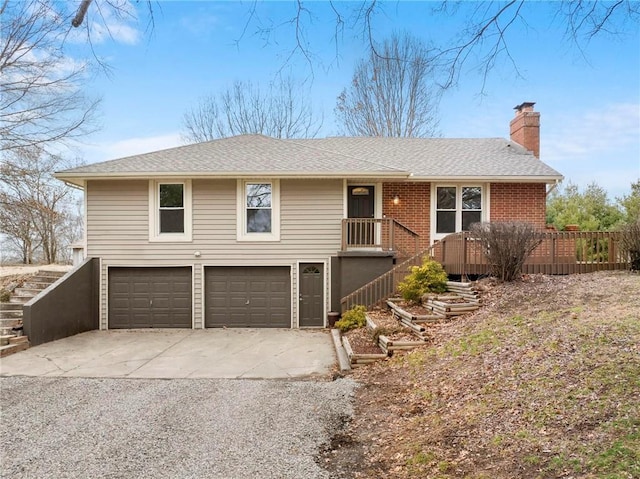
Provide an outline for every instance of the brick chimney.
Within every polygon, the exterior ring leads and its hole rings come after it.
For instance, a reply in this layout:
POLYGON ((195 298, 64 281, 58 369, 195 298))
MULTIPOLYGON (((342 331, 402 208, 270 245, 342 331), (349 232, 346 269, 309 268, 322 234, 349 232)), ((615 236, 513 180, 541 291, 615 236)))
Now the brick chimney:
POLYGON ((540 113, 534 111, 535 102, 525 102, 513 108, 516 110, 515 116, 510 123, 510 137, 512 141, 517 143, 533 153, 536 158, 540 158, 540 113))

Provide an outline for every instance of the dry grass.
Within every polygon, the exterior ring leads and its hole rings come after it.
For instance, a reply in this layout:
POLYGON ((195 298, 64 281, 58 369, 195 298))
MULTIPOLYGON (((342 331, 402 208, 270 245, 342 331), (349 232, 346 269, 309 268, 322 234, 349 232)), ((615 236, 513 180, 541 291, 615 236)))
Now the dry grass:
MULTIPOLYGON (((475 313, 439 327, 434 333, 434 345, 353 373, 365 385, 360 391, 358 412, 352 426, 352 448, 366 459, 356 466, 334 465, 334 471, 349 471, 345 477, 448 478, 546 478, 555 477, 640 478, 640 276, 627 273, 598 273, 563 277, 532 276, 521 282, 495 286, 484 294, 485 307, 475 313)), ((335 463, 348 459, 348 448, 341 454, 335 454, 335 463)))

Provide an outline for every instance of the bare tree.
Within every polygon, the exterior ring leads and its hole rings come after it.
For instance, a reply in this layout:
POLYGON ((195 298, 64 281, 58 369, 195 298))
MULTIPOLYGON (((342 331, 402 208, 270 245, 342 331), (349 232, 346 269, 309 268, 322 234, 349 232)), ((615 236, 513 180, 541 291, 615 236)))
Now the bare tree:
POLYGON ((82 87, 87 77, 87 65, 65 55, 63 51, 64 39, 68 29, 64 16, 55 7, 51 0, 0 0, 0 12, 2 19, 0 50, 0 151, 18 150, 34 146, 44 147, 53 143, 60 143, 90 132, 98 101, 89 99, 82 93, 82 87))
MULTIPOLYGON (((580 48, 594 37, 604 34, 619 33, 628 28, 636 29, 640 18, 640 3, 636 0, 566 0, 542 3, 523 0, 462 2, 450 0, 443 0, 439 2, 423 2, 423 16, 440 17, 459 15, 466 20, 466 26, 457 37, 434 49, 433 57, 446 73, 441 85, 448 88, 457 81, 463 66, 471 59, 486 79, 489 72, 498 61, 505 58, 509 59, 517 69, 517 60, 512 57, 509 47, 508 33, 517 25, 527 28, 542 29, 550 23, 565 25, 565 38, 580 48), (547 16, 539 14, 538 8, 545 8, 547 16)), ((313 68, 316 59, 315 50, 324 49, 329 42, 335 44, 337 58, 345 28, 349 29, 358 34, 373 47, 376 32, 375 21, 389 15, 388 9, 397 7, 397 2, 383 2, 379 0, 362 0, 350 2, 315 2, 299 0, 290 3, 291 13, 287 17, 279 19, 258 15, 263 2, 254 0, 247 3, 247 20, 237 42, 247 35, 259 35, 265 43, 276 42, 286 28, 290 30, 291 46, 285 59, 288 63, 298 54, 313 68), (308 29, 317 21, 317 13, 324 11, 334 18, 331 38, 322 39, 320 45, 316 47, 309 39, 308 29)), ((91 9, 101 10, 93 0, 82 0, 77 6, 75 15, 68 21, 76 28, 86 23, 85 18, 91 9)), ((154 1, 139 1, 148 14, 151 27, 154 21, 154 1)), ((128 12, 121 6, 122 0, 105 0, 105 4, 117 13, 128 12)))
POLYGON ((9 254, 17 254, 23 264, 32 264, 34 261, 34 253, 39 248, 40 244, 37 237, 37 233, 31 220, 29 208, 4 191, 0 191, 0 233, 5 235, 6 240, 3 248, 3 260, 6 260, 9 254))
POLYGON ((21 252, 23 262, 32 263, 36 258, 36 252, 41 253, 41 259, 48 263, 54 263, 59 259, 63 229, 70 220, 73 192, 71 188, 54 179, 52 175, 59 167, 67 166, 62 158, 46 153, 41 147, 18 148, 4 154, 0 168, 0 232, 6 235, 21 252))
POLYGON ((346 134, 359 136, 406 137, 430 137, 436 135, 438 122, 437 117, 438 89, 433 83, 432 68, 425 45, 417 39, 406 33, 402 35, 395 35, 383 42, 382 46, 371 52, 369 58, 358 63, 349 88, 343 90, 338 99, 335 113, 346 134))
POLYGON ((249 82, 236 82, 232 87, 217 95, 213 95, 203 98, 198 105, 185 113, 183 120, 184 129, 183 138, 186 142, 198 142, 242 134, 263 134, 278 138, 303 138, 314 137, 320 129, 322 122, 314 117, 311 105, 301 85, 288 78, 270 85, 267 94, 259 86, 249 82))

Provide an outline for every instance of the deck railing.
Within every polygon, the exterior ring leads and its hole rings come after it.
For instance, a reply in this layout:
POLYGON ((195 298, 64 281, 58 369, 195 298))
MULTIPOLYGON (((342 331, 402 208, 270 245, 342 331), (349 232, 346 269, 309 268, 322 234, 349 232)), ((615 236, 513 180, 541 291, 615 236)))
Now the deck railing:
MULTIPOLYGON (((525 262, 522 273, 531 274, 538 273, 560 275, 591 272, 602 270, 623 270, 629 267, 628 259, 620 249, 620 232, 543 232, 542 242, 525 262)), ((397 292, 398 285, 410 271, 411 266, 420 265, 426 255, 441 263, 449 275, 478 275, 490 273, 490 266, 483 251, 482 244, 468 232, 449 235, 426 250, 416 254, 387 272, 341 299, 341 308, 343 312, 356 305, 363 305, 368 308, 376 305, 397 292)))
POLYGON ((364 250, 391 251, 396 252, 398 257, 408 258, 418 253, 420 245, 418 234, 399 222, 391 218, 347 218, 342 220, 342 251, 364 250))
MULTIPOLYGON (((620 249, 620 232, 554 231, 541 232, 542 242, 526 260, 523 267, 523 273, 530 274, 540 273, 558 275, 584 273, 602 270, 622 270, 628 268, 628 260, 620 249)), ((469 231, 448 235, 433 246, 433 258, 442 264, 449 275, 480 275, 489 273, 490 266, 485 256, 482 245, 469 231)))

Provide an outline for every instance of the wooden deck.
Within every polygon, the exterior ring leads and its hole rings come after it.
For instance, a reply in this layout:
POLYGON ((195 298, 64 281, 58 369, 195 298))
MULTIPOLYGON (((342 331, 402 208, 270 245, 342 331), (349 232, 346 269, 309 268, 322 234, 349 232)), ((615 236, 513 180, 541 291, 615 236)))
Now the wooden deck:
MULTIPOLYGON (((542 232, 542 242, 525 262, 522 273, 529 274, 538 273, 556 275, 583 273, 605 270, 624 270, 629 268, 628 259, 623 254, 620 248, 620 232, 559 232, 542 232)), ((448 274, 465 276, 489 274, 490 268, 480 242, 473 238, 469 231, 450 235, 434 245, 432 257, 443 265, 448 274)))
MULTIPOLYGON (((561 275, 583 273, 605 270, 625 270, 629 268, 629 261, 620 248, 620 232, 542 232, 543 237, 541 243, 526 261, 523 268, 525 274, 540 274, 561 275)), ((377 304, 396 293, 398 284, 409 272, 411 267, 421 264, 423 256, 429 256, 442 264, 446 272, 451 275, 464 277, 489 274, 490 268, 483 251, 481 243, 467 232, 451 234, 435 244, 426 251, 416 254, 384 274, 341 299, 341 309, 344 311, 359 304, 369 307, 377 304)))

